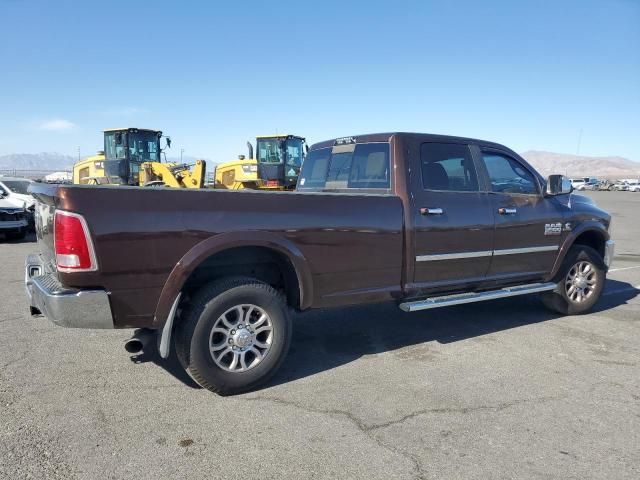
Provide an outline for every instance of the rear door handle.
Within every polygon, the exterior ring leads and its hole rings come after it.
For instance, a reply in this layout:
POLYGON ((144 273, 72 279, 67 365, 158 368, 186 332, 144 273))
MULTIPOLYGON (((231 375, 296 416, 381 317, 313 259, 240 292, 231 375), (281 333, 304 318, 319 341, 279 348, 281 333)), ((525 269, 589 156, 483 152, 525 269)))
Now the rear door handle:
POLYGON ((515 208, 499 208, 498 211, 499 214, 504 215, 512 215, 517 213, 517 209, 515 208))
POLYGON ((420 214, 423 215, 442 215, 444 212, 442 208, 420 208, 420 214))

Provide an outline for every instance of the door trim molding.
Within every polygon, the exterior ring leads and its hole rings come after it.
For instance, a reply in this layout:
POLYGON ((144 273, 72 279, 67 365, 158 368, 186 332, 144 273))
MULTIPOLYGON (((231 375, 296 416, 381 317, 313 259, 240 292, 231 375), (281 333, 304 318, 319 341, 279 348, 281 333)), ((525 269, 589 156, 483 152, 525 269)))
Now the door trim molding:
POLYGON ((558 245, 550 245, 548 246, 541 246, 507 249, 479 251, 462 252, 442 254, 424 255, 420 255, 416 256, 416 262, 446 260, 463 259, 493 256, 534 253, 558 251, 559 247, 558 245))
POLYGON ((423 255, 416 256, 416 261, 421 262, 426 261, 448 260, 457 259, 474 258, 492 256, 493 252, 490 250, 485 251, 479 251, 463 252, 447 254, 443 254, 423 255))
POLYGON ((520 254, 533 253, 546 252, 557 251, 559 247, 558 245, 551 245, 547 246, 526 247, 522 248, 506 249, 494 250, 493 255, 503 255, 520 254))

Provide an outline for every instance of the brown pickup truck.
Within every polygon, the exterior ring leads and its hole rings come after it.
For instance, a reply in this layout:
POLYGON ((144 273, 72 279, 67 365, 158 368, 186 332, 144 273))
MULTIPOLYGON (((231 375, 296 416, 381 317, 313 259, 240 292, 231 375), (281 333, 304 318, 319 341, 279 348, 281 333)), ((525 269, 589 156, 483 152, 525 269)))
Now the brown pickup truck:
POLYGON ((250 390, 265 382, 285 359, 292 329, 289 311, 390 301, 406 312, 539 292, 545 305, 566 315, 585 312, 599 299, 614 249, 609 233, 610 216, 585 197, 572 194, 569 180, 556 174, 544 179, 514 151, 495 143, 465 138, 409 133, 390 133, 341 138, 313 145, 305 161, 295 192, 188 190, 136 187, 33 185, 30 192, 37 198, 36 223, 40 253, 27 257, 25 280, 32 314, 43 314, 59 326, 88 328, 138 328, 128 350, 140 350, 150 337, 157 341, 160 355, 166 358, 173 347, 183 365, 201 386, 224 395, 250 390))

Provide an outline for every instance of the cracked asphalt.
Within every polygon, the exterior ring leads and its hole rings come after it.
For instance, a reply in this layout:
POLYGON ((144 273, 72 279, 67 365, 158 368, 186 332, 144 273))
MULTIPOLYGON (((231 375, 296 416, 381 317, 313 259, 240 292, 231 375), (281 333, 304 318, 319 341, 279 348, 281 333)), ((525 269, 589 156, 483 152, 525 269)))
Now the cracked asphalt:
POLYGON ((23 287, 24 255, 37 250, 33 240, 19 243, 0 240, 0 478, 191 478, 250 479, 254 478, 479 479, 495 478, 640 479, 640 225, 638 221, 640 194, 621 192, 588 193, 613 214, 617 252, 603 297, 589 316, 563 317, 547 312, 534 297, 521 297, 408 314, 390 304, 297 314, 292 350, 283 369, 267 388, 242 396, 223 398, 197 388, 173 361, 161 362, 153 352, 131 357, 122 346, 132 331, 97 331, 64 329, 28 315, 23 287))

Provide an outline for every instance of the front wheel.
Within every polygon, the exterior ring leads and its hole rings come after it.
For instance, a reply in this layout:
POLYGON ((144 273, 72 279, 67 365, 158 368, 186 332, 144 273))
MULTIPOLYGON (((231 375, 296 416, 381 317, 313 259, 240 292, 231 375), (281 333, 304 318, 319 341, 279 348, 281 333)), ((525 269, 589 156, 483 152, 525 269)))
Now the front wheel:
POLYGON ((203 286, 192 298, 176 331, 176 348, 179 359, 194 379, 204 388, 222 395, 237 394, 252 390, 266 382, 277 370, 285 358, 291 340, 291 322, 286 305, 281 294, 272 287, 255 279, 238 277, 225 279, 203 286))
POLYGON ((570 249, 563 263, 559 280, 555 290, 541 294, 541 299, 545 306, 552 310, 565 315, 581 314, 590 310, 599 298, 603 290, 606 277, 603 260, 595 250, 587 246, 577 245, 570 249))

